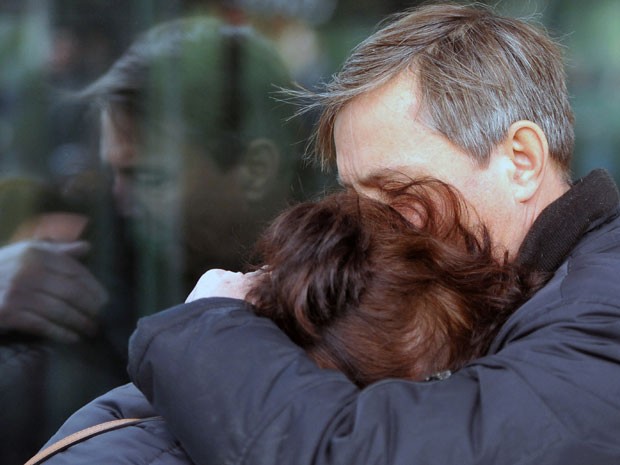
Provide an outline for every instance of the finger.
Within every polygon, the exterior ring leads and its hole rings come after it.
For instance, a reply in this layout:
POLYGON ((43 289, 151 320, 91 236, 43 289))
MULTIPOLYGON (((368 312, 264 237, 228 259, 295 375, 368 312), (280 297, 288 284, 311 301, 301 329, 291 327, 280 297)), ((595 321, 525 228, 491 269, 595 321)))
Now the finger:
MULTIPOLYGON (((75 282, 72 284, 58 288, 70 299, 86 302, 86 305, 78 304, 87 312, 92 313, 102 307, 108 299, 108 295, 105 289, 94 276, 87 267, 78 261, 75 256, 86 252, 90 246, 86 241, 80 241, 65 243, 56 243, 41 241, 31 241, 22 245, 17 251, 21 256, 22 265, 19 279, 22 285, 27 286, 29 282, 35 288, 47 289, 46 282, 50 276, 58 275, 75 282)), ((52 289, 51 294, 57 294, 52 289)))
MULTIPOLYGON (((105 303, 107 299, 107 294, 101 286, 101 293, 86 292, 84 282, 92 278, 86 276, 74 277, 70 277, 66 275, 47 273, 35 281, 31 283, 31 291, 40 296, 44 296, 52 302, 62 302, 66 308, 73 309, 85 316, 91 318, 97 315, 99 311, 105 303)), ((89 286, 100 286, 99 282, 95 282, 89 286)))
POLYGON ((231 272, 218 269, 214 269, 206 272, 200 279, 193 290, 188 297, 186 302, 196 300, 200 298, 217 297, 226 297, 240 299, 244 299, 249 289, 250 278, 239 272, 231 272))
POLYGON ((202 275, 186 300, 188 302, 202 298, 211 296, 212 289, 216 289, 226 271, 222 269, 210 269, 202 275))
POLYGON ((259 278, 266 273, 268 273, 264 267, 261 269, 246 273, 244 276, 244 286, 243 284, 244 299, 253 304, 256 303, 249 299, 248 295, 252 289, 256 284, 259 278))
POLYGON ((58 325, 38 315, 28 311, 23 311, 18 320, 14 324, 13 329, 48 338, 58 342, 67 343, 73 343, 80 340, 80 336, 75 332, 60 325, 58 325))
POLYGON ((50 252, 55 253, 70 255, 74 257, 83 257, 91 250, 91 246, 88 241, 80 240, 81 241, 64 242, 42 241, 36 241, 36 247, 42 250, 46 250, 50 252))
POLYGON ((39 294, 34 299, 30 299, 24 310, 37 315, 56 325, 76 333, 87 336, 93 336, 96 334, 98 327, 97 321, 91 316, 86 314, 82 311, 69 305, 63 300, 44 294, 39 294))
POLYGON ((13 310, 9 316, 5 315, 4 321, 4 325, 17 322, 21 319, 24 314, 29 313, 34 314, 51 323, 77 333, 92 336, 96 333, 98 326, 95 319, 85 314, 78 309, 72 307, 60 298, 42 293, 38 293, 14 291, 11 297, 11 303, 13 310))
POLYGON ((35 289, 60 297, 73 306, 91 315, 95 314, 108 301, 108 294, 104 287, 91 272, 88 268, 71 256, 45 251, 42 258, 44 269, 37 276, 33 276, 31 286, 35 289))
POLYGON ((196 294, 195 287, 189 294, 186 299, 185 302, 186 303, 193 302, 194 300, 198 300, 196 298, 196 294))

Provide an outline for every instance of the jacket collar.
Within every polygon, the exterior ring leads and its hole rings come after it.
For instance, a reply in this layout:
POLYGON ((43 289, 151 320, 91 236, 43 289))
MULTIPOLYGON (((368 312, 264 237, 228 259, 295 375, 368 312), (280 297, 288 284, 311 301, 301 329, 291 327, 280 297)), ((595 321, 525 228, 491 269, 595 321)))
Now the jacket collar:
POLYGON ((575 182, 567 192, 543 210, 532 226, 521 245, 517 257, 517 262, 531 269, 540 271, 553 272, 564 262, 567 256, 588 231, 606 221, 617 211, 620 197, 615 183, 609 174, 603 169, 597 169, 575 182))

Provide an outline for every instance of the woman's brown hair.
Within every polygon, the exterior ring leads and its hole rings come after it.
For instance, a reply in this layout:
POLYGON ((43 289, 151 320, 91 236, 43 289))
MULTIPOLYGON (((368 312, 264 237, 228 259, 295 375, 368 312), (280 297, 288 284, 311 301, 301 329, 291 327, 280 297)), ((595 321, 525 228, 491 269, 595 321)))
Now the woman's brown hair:
POLYGON ((280 215, 262 237, 257 249, 263 260, 256 280, 247 297, 255 304, 256 313, 270 318, 323 367, 340 369, 360 387, 389 376, 419 380, 442 370, 455 370, 474 358, 484 354, 500 326, 538 283, 538 278, 527 275, 515 266, 495 259, 487 230, 473 232, 465 226, 467 211, 459 195, 447 185, 435 180, 396 182, 376 179, 385 198, 379 201, 358 194, 351 190, 331 195, 319 201, 299 204, 280 215))

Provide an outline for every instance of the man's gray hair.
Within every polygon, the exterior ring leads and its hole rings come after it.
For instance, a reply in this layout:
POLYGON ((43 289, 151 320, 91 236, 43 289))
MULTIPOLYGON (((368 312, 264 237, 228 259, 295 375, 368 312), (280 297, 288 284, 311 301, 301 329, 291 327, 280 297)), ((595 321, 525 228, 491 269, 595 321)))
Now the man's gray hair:
POLYGON ((339 72, 322 92, 311 94, 309 109, 322 109, 313 140, 317 154, 324 164, 336 158, 333 135, 335 118, 343 107, 356 97, 378 88, 402 72, 411 72, 420 105, 420 116, 425 124, 442 134, 485 167, 492 151, 505 137, 511 125, 518 120, 529 120, 540 126, 548 139, 550 155, 567 177, 574 143, 573 116, 568 97, 561 48, 544 31, 521 20, 499 16, 489 8, 481 5, 440 4, 423 6, 401 13, 356 47, 339 72))

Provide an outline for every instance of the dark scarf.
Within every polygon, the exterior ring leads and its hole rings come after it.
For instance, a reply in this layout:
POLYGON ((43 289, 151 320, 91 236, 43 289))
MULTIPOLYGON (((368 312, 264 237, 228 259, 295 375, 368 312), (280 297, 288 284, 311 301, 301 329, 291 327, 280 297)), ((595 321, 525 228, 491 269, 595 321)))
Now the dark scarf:
POLYGON ((517 262, 531 269, 540 271, 553 272, 563 263, 567 256, 587 231, 608 219, 611 213, 618 208, 620 197, 615 183, 609 174, 603 169, 597 169, 573 183, 572 187, 562 196, 545 208, 535 221, 519 249, 517 262))

